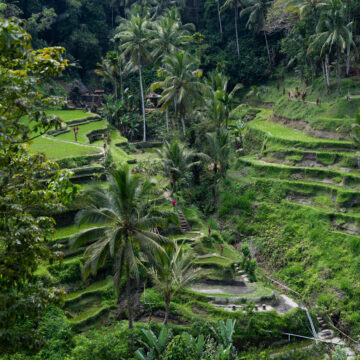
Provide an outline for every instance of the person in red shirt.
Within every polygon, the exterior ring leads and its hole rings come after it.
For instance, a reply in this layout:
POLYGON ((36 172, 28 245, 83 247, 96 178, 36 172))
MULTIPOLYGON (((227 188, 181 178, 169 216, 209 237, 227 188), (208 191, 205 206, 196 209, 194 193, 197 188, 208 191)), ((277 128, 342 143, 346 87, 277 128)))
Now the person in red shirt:
POLYGON ((223 254, 223 245, 221 245, 220 247, 221 253, 221 257, 223 254))

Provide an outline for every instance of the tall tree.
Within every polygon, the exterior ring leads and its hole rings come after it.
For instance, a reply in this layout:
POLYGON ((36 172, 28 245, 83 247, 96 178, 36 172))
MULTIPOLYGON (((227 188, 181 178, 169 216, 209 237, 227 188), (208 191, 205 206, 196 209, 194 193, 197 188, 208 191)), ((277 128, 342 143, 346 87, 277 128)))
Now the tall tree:
POLYGON ((117 33, 114 38, 120 41, 120 45, 119 47, 125 57, 129 55, 131 63, 136 70, 137 68, 139 75, 140 91, 143 122, 143 141, 146 142, 146 124, 145 105, 142 74, 142 66, 150 57, 149 49, 150 33, 148 19, 137 14, 132 16, 129 20, 124 19, 124 20, 117 30, 117 33))
POLYGON ((89 201, 89 206, 77 214, 76 218, 77 224, 90 223, 96 225, 79 233, 71 242, 72 248, 77 248, 92 241, 94 241, 85 251, 84 256, 89 256, 83 270, 84 279, 91 273, 95 274, 100 267, 104 266, 106 260, 110 257, 114 264, 114 284, 120 300, 120 281, 122 277, 126 277, 126 293, 129 328, 133 328, 132 296, 132 279, 138 279, 138 266, 139 260, 138 255, 139 251, 151 261, 155 261, 153 253, 155 249, 163 251, 161 245, 171 245, 171 241, 164 237, 150 231, 163 223, 168 215, 164 212, 156 210, 148 200, 155 183, 152 179, 144 180, 137 174, 132 174, 129 167, 125 166, 112 172, 109 177, 109 187, 93 186, 86 191, 89 201))
POLYGON ((176 187, 177 183, 180 178, 185 176, 186 172, 190 170, 194 166, 199 164, 199 161, 195 161, 195 157, 203 157, 204 154, 199 154, 187 149, 184 144, 179 143, 177 140, 174 140, 170 143, 166 141, 161 150, 158 150, 159 158, 163 161, 163 165, 165 174, 169 177, 172 186, 171 197, 176 191, 176 187))
POLYGON ((248 15, 249 17, 246 25, 248 29, 252 29, 257 32, 262 31, 264 35, 266 46, 269 63, 271 66, 271 59, 269 46, 266 32, 264 28, 267 11, 273 0, 244 0, 244 4, 245 8, 240 12, 240 16, 244 16, 248 15))
MULTIPOLYGON (((183 49, 192 41, 192 37, 187 29, 184 29, 181 23, 180 17, 176 8, 173 8, 168 11, 153 24, 153 38, 151 42, 152 51, 152 55, 154 62, 159 64, 162 61, 174 51, 183 49)), ((168 132, 169 126, 169 108, 165 107, 166 127, 168 132)), ((190 24, 189 23, 187 27, 188 29, 190 24)))
POLYGON ((192 283, 202 275, 201 271, 193 266, 194 256, 190 251, 185 251, 184 247, 180 246, 176 246, 175 249, 170 248, 165 252, 160 252, 155 254, 156 262, 158 266, 152 266, 148 271, 156 287, 161 293, 163 296, 165 304, 165 315, 163 325, 166 325, 168 321, 170 303, 172 298, 176 293, 192 283))
POLYGON ((227 171, 230 152, 230 137, 229 133, 226 129, 222 128, 218 134, 212 133, 207 133, 206 136, 208 144, 208 150, 207 152, 214 165, 214 174, 216 175, 219 169, 222 177, 226 177, 226 173, 227 171))
POLYGON ((152 85, 153 90, 160 88, 163 88, 162 97, 159 103, 162 104, 163 110, 175 103, 176 107, 176 116, 179 111, 184 136, 186 133, 185 118, 185 114, 192 108, 194 104, 203 102, 204 85, 198 80, 202 75, 202 71, 197 68, 197 62, 184 51, 176 51, 171 55, 166 57, 162 67, 159 71, 159 75, 165 78, 163 81, 157 82, 152 85))
POLYGON ((49 81, 52 77, 60 74, 67 67, 67 62, 63 57, 64 49, 60 47, 41 49, 34 51, 31 46, 31 37, 23 28, 23 22, 14 18, 5 19, 0 16, 0 145, 0 308, 0 353, 23 351, 29 348, 35 349, 38 343, 38 329, 35 325, 48 305, 56 300, 61 293, 59 289, 47 289, 35 274, 40 264, 56 258, 55 254, 49 250, 47 240, 55 231, 54 226, 55 222, 51 214, 65 209, 64 203, 73 198, 74 188, 70 186, 68 171, 60 171, 57 164, 48 160, 44 154, 31 154, 28 147, 30 140, 40 136, 55 127, 61 125, 60 119, 46 114, 45 109, 51 106, 58 106, 62 104, 57 98, 43 95, 40 89, 40 85, 49 81))
POLYGON ((312 35, 312 40, 308 51, 311 52, 315 46, 320 48, 320 55, 323 56, 326 52, 330 55, 334 49, 336 60, 336 73, 339 95, 342 96, 341 81, 341 55, 345 50, 348 43, 352 46, 355 46, 350 30, 353 23, 346 24, 346 19, 344 10, 344 6, 341 0, 328 0, 327 5, 323 10, 320 17, 320 20, 316 28, 316 34, 312 35))
POLYGON ((235 35, 236 37, 236 42, 237 54, 240 59, 239 35, 238 37, 238 19, 239 7, 243 6, 242 0, 226 0, 226 1, 220 9, 220 12, 222 12, 227 9, 231 7, 234 11, 235 35))

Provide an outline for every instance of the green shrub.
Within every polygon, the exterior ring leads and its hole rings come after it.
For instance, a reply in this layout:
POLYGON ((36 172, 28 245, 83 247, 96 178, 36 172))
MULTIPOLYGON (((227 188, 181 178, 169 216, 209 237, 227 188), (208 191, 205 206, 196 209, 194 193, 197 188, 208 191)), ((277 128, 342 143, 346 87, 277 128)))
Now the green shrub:
POLYGON ((81 278, 82 262, 80 258, 78 258, 73 261, 66 263, 55 264, 48 267, 49 272, 54 276, 62 283, 70 282, 74 282, 80 280, 81 280, 81 278))
POLYGON ((75 338, 76 345, 72 352, 70 357, 66 360, 102 359, 100 360, 111 360, 132 359, 133 353, 131 346, 131 337, 135 343, 135 341, 141 338, 140 333, 140 327, 135 327, 132 331, 127 328, 125 323, 119 323, 109 328, 104 328, 101 330, 92 330, 75 338))
POLYGON ((176 335, 166 348, 163 360, 193 360, 194 356, 191 349, 191 343, 190 345, 184 335, 176 335))

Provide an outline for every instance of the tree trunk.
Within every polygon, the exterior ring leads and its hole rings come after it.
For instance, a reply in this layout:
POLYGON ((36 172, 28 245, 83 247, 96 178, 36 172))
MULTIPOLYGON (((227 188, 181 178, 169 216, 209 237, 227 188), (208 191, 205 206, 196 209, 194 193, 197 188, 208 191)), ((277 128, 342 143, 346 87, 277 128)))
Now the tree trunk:
POLYGON ((328 87, 330 87, 329 74, 329 58, 327 54, 325 57, 325 69, 326 83, 328 87))
POLYGON ((142 76, 142 72, 140 58, 139 60, 139 61, 138 65, 139 69, 140 86, 141 98, 142 113, 143 121, 143 142, 146 142, 146 120, 145 113, 144 96, 143 89, 142 76))
POLYGON ((235 27, 236 39, 237 53, 239 59, 240 57, 239 40, 238 35, 238 9, 236 5, 235 4, 234 10, 235 8, 235 27))
POLYGON ((326 75, 325 64, 323 60, 322 62, 322 66, 324 81, 326 88, 327 86, 327 79, 326 75))
POLYGON ((219 23, 220 37, 221 42, 223 39, 223 32, 221 16, 220 10, 220 6, 219 1, 221 0, 216 0, 217 4, 218 19, 219 23))
POLYGON ((165 111, 166 123, 166 129, 168 133, 169 131, 169 116, 168 107, 165 111))
POLYGON ((348 77, 350 74, 350 64, 351 50, 350 52, 351 48, 350 43, 349 41, 347 44, 346 62, 346 76, 348 77))
POLYGON ((270 66, 272 65, 270 52, 269 47, 267 36, 265 30, 263 31, 264 35, 266 44, 267 53, 270 66))
POLYGON ((184 114, 182 112, 180 116, 180 117, 183 130, 183 134, 184 136, 186 135, 186 131, 184 118, 184 114))
POLYGON ((130 275, 129 266, 127 266, 126 269, 126 274, 127 278, 126 285, 127 306, 128 312, 128 323, 129 329, 133 329, 133 318, 132 311, 131 292, 131 286, 130 275))
POLYGON ((172 189, 170 195, 170 199, 176 191, 176 179, 172 178, 171 181, 172 189))
POLYGON ((336 72, 338 87, 339 94, 340 98, 342 96, 341 83, 341 75, 340 58, 340 50, 338 46, 337 51, 337 70, 336 72))
POLYGON ((119 71, 121 71, 120 74, 120 84, 121 100, 124 105, 124 96, 123 81, 122 74, 122 70, 119 71))
POLYGON ((170 301, 170 297, 168 297, 166 296, 164 300, 165 300, 165 316, 164 318, 163 325, 166 325, 168 322, 169 311, 170 301))
POLYGON ((118 97, 118 91, 117 80, 115 76, 114 83, 115 97, 117 103, 118 97))

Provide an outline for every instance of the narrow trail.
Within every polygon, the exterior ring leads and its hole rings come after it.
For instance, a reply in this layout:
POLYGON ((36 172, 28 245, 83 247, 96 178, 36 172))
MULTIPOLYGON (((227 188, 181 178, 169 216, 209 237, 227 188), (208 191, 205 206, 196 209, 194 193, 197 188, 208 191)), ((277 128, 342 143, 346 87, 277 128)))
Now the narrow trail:
POLYGON ((101 147, 94 145, 90 145, 84 144, 77 142, 65 140, 53 138, 46 135, 43 135, 42 137, 55 142, 59 142, 71 144, 89 148, 95 148, 101 150, 102 153, 104 153, 104 149, 101 147))

